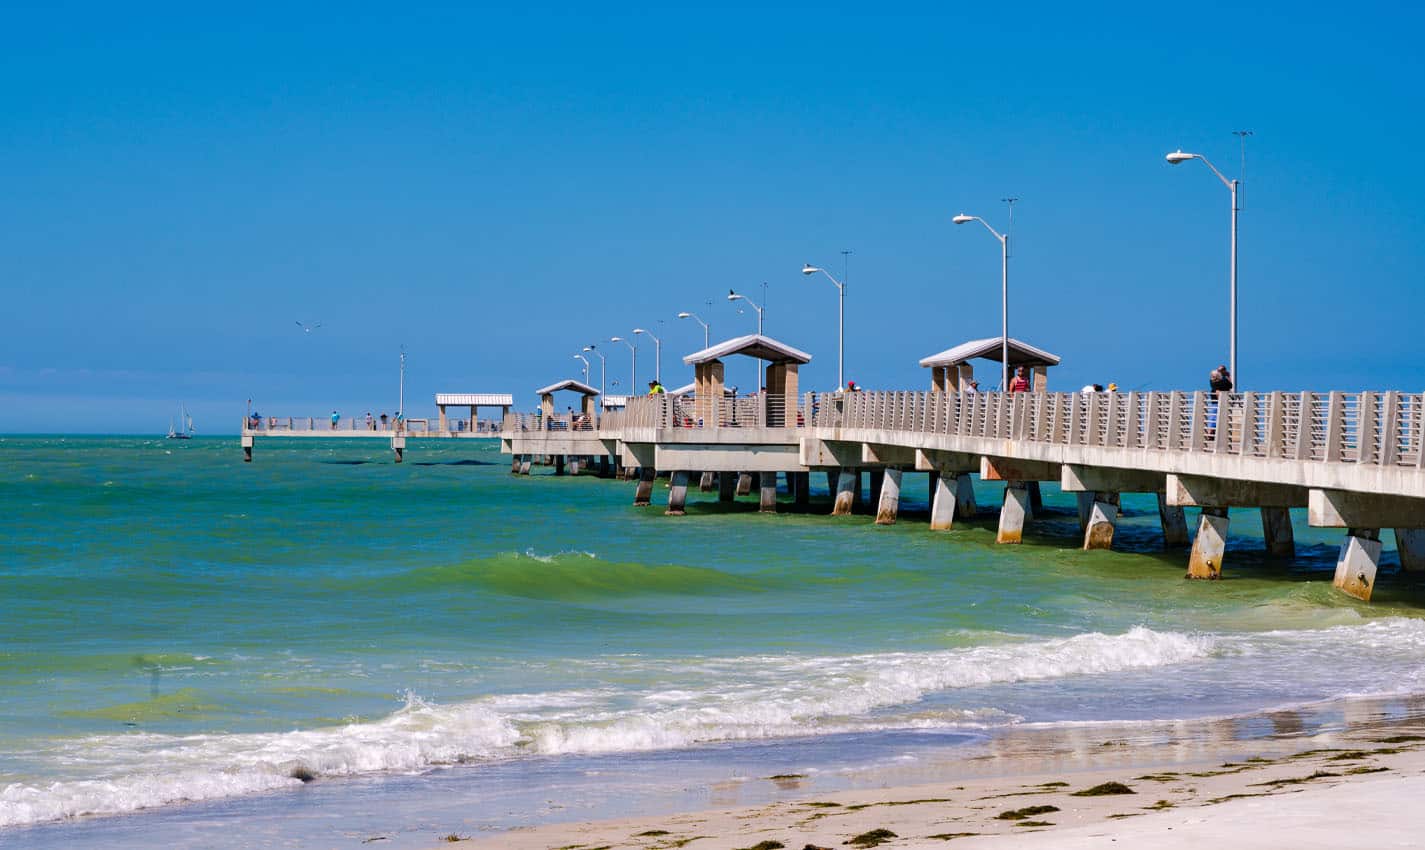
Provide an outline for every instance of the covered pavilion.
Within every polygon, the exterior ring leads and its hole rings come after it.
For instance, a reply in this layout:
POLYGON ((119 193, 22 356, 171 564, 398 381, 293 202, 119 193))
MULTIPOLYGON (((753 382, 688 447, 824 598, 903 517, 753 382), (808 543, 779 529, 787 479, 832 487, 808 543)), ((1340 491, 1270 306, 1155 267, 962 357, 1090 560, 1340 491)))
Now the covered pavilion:
MULTIPOLYGON (((737 355, 750 356, 766 363, 764 376, 765 404, 763 423, 766 427, 786 427, 788 423, 787 412, 797 410, 798 382, 798 367, 811 361, 810 354, 761 334, 752 334, 730 339, 685 356, 683 362, 694 367, 694 405, 700 420, 709 423, 717 423, 718 402, 726 395, 724 361, 726 357, 737 355)), ((794 414, 790 424, 796 424, 794 414)))
MULTIPOLYGON (((1005 337, 995 337, 968 341, 920 360, 920 366, 932 369, 931 390, 935 392, 969 391, 974 378, 973 367, 969 361, 976 359, 983 359, 1002 362, 1005 337)), ((1031 392, 1047 392, 1047 369, 1060 363, 1058 356, 1017 339, 1008 338, 1008 364, 1011 370, 1023 365, 1032 371, 1031 392)))

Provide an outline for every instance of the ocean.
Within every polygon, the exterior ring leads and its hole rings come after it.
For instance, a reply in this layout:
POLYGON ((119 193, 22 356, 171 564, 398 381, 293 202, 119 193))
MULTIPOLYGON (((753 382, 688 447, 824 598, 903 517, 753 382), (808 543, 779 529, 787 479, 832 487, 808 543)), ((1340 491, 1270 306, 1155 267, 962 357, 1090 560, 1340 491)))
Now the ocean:
POLYGON ((884 771, 1019 727, 1233 717, 1345 697, 1425 692, 1425 590, 1396 572, 1391 539, 1373 604, 1358 604, 1330 587, 1339 531, 1311 529, 1296 515, 1297 558, 1288 565, 1265 556, 1256 511, 1234 511, 1223 582, 1185 582, 1186 551, 1162 548, 1153 497, 1126 496, 1114 552, 1081 552, 1073 498, 1045 484, 1046 515, 1028 524, 1024 546, 994 545, 1001 483, 977 483, 980 516, 944 534, 927 530, 924 476, 906 474, 901 523, 877 527, 866 517, 830 518, 822 475, 816 474, 810 512, 756 513, 756 496, 722 507, 712 494, 690 494, 687 517, 664 517, 661 507, 632 508, 633 484, 582 477, 514 476, 494 441, 413 442, 399 466, 382 441, 259 441, 253 464, 243 464, 236 438, 0 437, 0 846, 151 846, 155 834, 187 836, 190 846, 278 846, 328 833, 354 839, 389 826, 390 847, 429 845, 436 832, 468 832, 555 819, 729 800, 728 781, 785 771, 884 771))

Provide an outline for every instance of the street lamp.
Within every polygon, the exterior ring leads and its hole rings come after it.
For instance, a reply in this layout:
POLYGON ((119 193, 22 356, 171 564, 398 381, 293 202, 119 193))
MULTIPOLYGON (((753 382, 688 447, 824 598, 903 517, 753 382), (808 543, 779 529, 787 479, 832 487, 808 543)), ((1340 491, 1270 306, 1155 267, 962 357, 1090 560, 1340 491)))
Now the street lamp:
POLYGON ((592 344, 581 349, 585 352, 589 352, 593 353, 601 359, 601 372, 600 395, 602 399, 605 387, 606 359, 602 352, 597 350, 595 345, 592 344))
POLYGON ((838 389, 844 387, 844 312, 846 289, 845 284, 837 279, 823 268, 813 266, 805 263, 802 273, 809 276, 819 272, 827 277, 835 285, 839 292, 838 341, 838 389))
POLYGON ((589 381, 589 374, 590 364, 588 360, 580 354, 574 354, 573 358, 583 361, 584 367, 584 383, 587 385, 589 381))
POLYGON ((631 381, 629 394, 637 393, 636 370, 637 349, 634 343, 622 337, 616 336, 610 338, 609 342, 622 342, 630 348, 632 355, 632 360, 631 381))
POLYGON ((685 311, 677 314, 678 319, 692 318, 702 326, 704 331, 705 345, 705 349, 710 346, 709 337, 709 324, 693 313, 685 311))
POLYGON ((1006 393, 1009 389, 1009 383, 1007 305, 1007 271, 1009 254, 1008 249, 1008 235, 999 233, 980 217, 962 214, 953 217, 952 222, 957 225, 961 225, 974 221, 978 221, 1001 243, 1002 249, 1002 382, 1001 391, 1006 393))
POLYGON ((651 332, 641 328, 636 328, 632 331, 634 335, 644 334, 648 335, 655 343, 655 381, 661 384, 661 340, 651 332))
MULTIPOLYGON (((1201 160, 1219 179, 1230 190, 1231 200, 1230 286, 1229 355, 1231 377, 1235 389, 1240 389, 1241 385, 1237 362, 1237 292, 1238 270, 1238 216, 1239 208, 1238 199, 1240 180, 1227 178, 1205 157, 1199 154, 1185 152, 1179 150, 1166 155, 1166 161, 1173 166, 1195 159, 1201 160)), ((1247 131, 1242 131, 1244 137, 1247 131)))
POLYGON ((738 294, 734 291, 730 290, 727 299, 731 302, 743 300, 756 311, 758 319, 758 335, 761 336, 763 329, 763 308, 755 303, 747 296, 738 294))

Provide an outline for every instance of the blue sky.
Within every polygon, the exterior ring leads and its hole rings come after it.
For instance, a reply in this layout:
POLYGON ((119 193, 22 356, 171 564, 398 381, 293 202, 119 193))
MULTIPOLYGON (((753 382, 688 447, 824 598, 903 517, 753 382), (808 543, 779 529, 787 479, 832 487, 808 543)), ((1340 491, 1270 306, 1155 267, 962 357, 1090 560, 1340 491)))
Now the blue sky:
MULTIPOLYGON (((1403 6, 1220 6, 1027 4, 902 7, 521 7, 257 7, 239 12, 51 4, 7 8, 0 32, 0 287, 0 397, 14 430, 160 432, 181 399, 206 433, 233 431, 248 397, 266 414, 394 411, 399 345, 409 350, 408 411, 422 415, 436 391, 508 391, 532 407, 534 387, 577 373, 576 351, 597 340, 608 353, 610 392, 628 385, 628 349, 603 341, 639 326, 663 332, 665 383, 687 379, 679 357, 701 346, 701 328, 674 315, 692 309, 711 321, 715 339, 756 329, 724 299, 729 287, 767 298, 767 333, 814 353, 803 388, 834 388, 836 300, 831 283, 799 274, 803 261, 837 269, 849 248, 847 375, 869 389, 928 386, 917 359, 961 341, 999 333, 999 246, 981 229, 949 223, 961 210, 1005 225, 1004 196, 1018 196, 1011 275, 1011 333, 1062 355, 1051 388, 1115 381, 1126 388, 1202 389, 1208 369, 1227 358, 1228 193, 1199 162, 1171 168, 1162 155, 1179 147, 1205 154, 1232 176, 1240 169, 1234 129, 1251 128, 1242 223, 1239 368, 1245 389, 1425 389, 1418 319, 1425 311, 1425 166, 1418 154, 1425 114, 1422 11, 1403 6), (324 323, 309 335, 295 321, 324 323)), ((654 347, 640 344, 640 383, 649 374, 654 347)))

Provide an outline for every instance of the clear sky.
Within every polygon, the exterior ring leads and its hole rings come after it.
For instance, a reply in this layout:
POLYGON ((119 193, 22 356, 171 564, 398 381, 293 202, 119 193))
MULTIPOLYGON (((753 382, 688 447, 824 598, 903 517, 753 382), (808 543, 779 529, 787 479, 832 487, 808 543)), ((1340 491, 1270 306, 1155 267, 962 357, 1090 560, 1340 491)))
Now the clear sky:
MULTIPOLYGON (((730 287, 767 300, 766 332, 813 353, 802 388, 835 388, 836 299, 831 283, 798 273, 807 260, 839 271, 849 248, 847 375, 868 389, 928 387, 919 357, 999 331, 999 246, 982 228, 950 224, 961 210, 1006 225, 1005 196, 1017 196, 1010 284, 1011 334, 1062 355, 1051 389, 1115 381, 1126 389, 1205 389, 1207 370, 1227 358, 1229 194, 1200 162, 1169 167, 1163 154, 1178 148, 1204 153, 1231 176, 1241 169, 1235 129, 1251 129, 1241 225, 1240 368, 1243 389, 1425 389, 1420 330, 1425 311, 1424 13, 1403 5, 989 4, 680 7, 506 4, 492 8, 288 4, 223 10, 48 3, 4 9, 0 34, 0 396, 11 431, 161 432, 181 400, 207 434, 236 430, 246 399, 273 416, 395 411, 399 346, 409 351, 408 412, 424 415, 437 391, 506 391, 533 408, 533 388, 579 372, 573 354, 593 341, 607 352, 609 392, 628 388, 629 350, 607 339, 641 326, 662 334, 665 384, 691 380, 679 358, 702 346, 702 328, 674 314, 692 309, 711 322, 714 340, 755 330, 755 316, 726 302, 730 287)), ((751 361, 729 363, 729 383, 752 384, 751 361)), ((640 342, 639 383, 650 375, 654 346, 640 342)))

